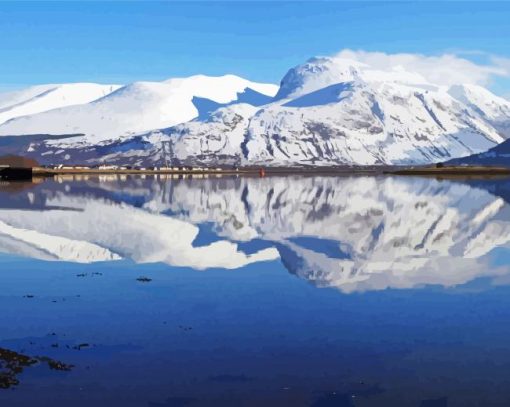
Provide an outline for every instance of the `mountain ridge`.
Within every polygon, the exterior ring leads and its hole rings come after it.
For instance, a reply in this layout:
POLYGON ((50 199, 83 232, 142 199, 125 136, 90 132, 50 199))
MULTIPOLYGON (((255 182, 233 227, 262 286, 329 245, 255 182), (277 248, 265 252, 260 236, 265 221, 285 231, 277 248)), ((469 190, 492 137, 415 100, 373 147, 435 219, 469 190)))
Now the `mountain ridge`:
POLYGON ((106 161, 118 164, 143 165, 159 165, 168 160, 177 165, 247 165, 292 166, 412 165, 437 163, 486 151, 505 141, 510 135, 510 102, 477 85, 441 86, 430 82, 418 74, 398 68, 382 71, 353 60, 343 58, 315 57, 289 70, 279 86, 253 83, 236 76, 208 77, 201 75, 158 82, 137 82, 119 88, 99 99, 80 105, 68 106, 14 119, 0 125, 0 135, 47 134, 55 135, 80 133, 84 135, 29 143, 20 150, 45 164, 67 163, 94 164, 106 161), (164 141, 172 145, 172 156, 168 157, 161 146, 164 141))

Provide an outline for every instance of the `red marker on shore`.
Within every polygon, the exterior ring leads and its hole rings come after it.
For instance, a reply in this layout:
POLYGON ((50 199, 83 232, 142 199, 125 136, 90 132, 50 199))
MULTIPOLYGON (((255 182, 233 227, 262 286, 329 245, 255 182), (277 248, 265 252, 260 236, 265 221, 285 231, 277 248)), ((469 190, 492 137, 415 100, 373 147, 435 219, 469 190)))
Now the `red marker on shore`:
POLYGON ((265 171, 262 167, 260 170, 259 168, 259 175, 260 177, 264 177, 265 175, 265 171))

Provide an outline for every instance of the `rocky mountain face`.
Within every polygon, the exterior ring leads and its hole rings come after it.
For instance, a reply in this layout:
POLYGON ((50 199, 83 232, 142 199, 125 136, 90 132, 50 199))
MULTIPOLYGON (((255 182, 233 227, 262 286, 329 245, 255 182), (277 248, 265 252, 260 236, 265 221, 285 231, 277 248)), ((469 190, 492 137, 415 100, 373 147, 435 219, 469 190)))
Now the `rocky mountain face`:
POLYGON ((475 185, 429 179, 361 177, 352 178, 322 177, 309 178, 275 177, 261 179, 239 178, 202 179, 163 181, 150 177, 144 179, 104 176, 83 179, 79 182, 63 179, 58 182, 49 181, 29 189, 9 192, 0 189, 0 251, 45 259, 83 262, 131 260, 141 263, 154 262, 204 269, 219 267, 235 269, 264 261, 280 261, 289 272, 318 286, 335 287, 345 292, 414 287, 424 284, 455 285, 465 283, 479 277, 504 278, 510 271, 507 267, 497 267, 492 254, 498 250, 508 250, 510 239, 509 205, 505 198, 487 191, 498 191, 498 180, 480 182, 475 185))
POLYGON ((137 83, 123 87, 93 102, 15 118, 0 125, 0 135, 47 134, 53 136, 35 140, 29 139, 13 153, 27 153, 45 164, 66 163, 95 164, 104 161, 121 164, 144 165, 161 165, 168 160, 174 164, 299 166, 314 165, 388 165, 436 163, 485 151, 510 138, 510 102, 474 85, 439 86, 428 82, 420 75, 400 70, 378 71, 352 60, 336 58, 314 58, 290 70, 283 78, 279 88, 249 82, 234 76, 215 78, 195 77, 158 83, 137 83), (170 151, 162 148, 162 141, 172 145, 170 151))

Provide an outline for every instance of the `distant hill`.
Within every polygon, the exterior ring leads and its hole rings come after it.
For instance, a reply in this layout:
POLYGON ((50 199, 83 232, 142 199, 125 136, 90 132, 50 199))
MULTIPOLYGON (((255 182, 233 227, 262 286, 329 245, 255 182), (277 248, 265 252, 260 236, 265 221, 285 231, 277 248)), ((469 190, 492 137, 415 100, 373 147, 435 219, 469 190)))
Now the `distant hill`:
POLYGON ((454 165, 470 165, 489 166, 506 167, 510 167, 510 140, 506 140, 506 141, 492 148, 485 152, 480 153, 471 155, 467 157, 459 158, 448 161, 447 164, 454 165))

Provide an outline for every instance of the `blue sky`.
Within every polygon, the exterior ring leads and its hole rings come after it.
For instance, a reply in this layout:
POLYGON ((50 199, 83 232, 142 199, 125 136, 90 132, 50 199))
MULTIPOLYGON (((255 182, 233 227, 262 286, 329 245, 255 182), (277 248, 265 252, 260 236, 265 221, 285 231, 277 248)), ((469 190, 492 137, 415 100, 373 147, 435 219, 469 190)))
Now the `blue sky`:
MULTIPOLYGON (((510 58, 510 2, 417 2, 413 3, 357 2, 201 2, 75 2, 37 2, 0 2, 0 88, 4 89, 37 83, 84 81, 125 83, 136 80, 159 80, 174 76, 185 76, 198 73, 214 75, 232 73, 259 81, 278 82, 289 68, 315 55, 331 55, 345 48, 391 53, 400 52, 434 55, 449 52, 480 51, 484 54, 469 54, 468 58, 478 61, 487 59, 487 54, 510 58)), ((494 79, 491 87, 499 93, 510 94, 510 84, 507 78, 494 79)))

